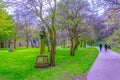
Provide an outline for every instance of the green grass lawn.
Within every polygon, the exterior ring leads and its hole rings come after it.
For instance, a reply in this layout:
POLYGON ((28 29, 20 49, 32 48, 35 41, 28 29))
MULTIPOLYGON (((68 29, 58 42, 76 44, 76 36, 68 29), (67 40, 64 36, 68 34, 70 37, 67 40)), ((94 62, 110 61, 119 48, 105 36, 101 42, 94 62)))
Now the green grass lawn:
POLYGON ((120 48, 118 47, 113 47, 110 49, 120 54, 120 48))
MULTIPOLYGON (((0 49, 0 80, 68 80, 69 78, 70 77, 76 75, 85 75, 88 71, 96 58, 98 54, 98 50, 95 48, 91 48, 83 49, 83 48, 76 51, 76 55, 73 57, 71 57, 69 53, 70 53, 69 49, 63 49, 57 48, 56 59, 55 58, 56 66, 54 67, 50 67, 47 69, 38 70, 34 69, 34 67, 37 55, 39 54, 39 48, 27 48, 29 49, 23 48, 18 48, 14 51, 16 52, 5 52, 3 51, 8 49, 0 49)), ((49 54, 46 50, 46 55, 47 53, 49 58, 49 54)))

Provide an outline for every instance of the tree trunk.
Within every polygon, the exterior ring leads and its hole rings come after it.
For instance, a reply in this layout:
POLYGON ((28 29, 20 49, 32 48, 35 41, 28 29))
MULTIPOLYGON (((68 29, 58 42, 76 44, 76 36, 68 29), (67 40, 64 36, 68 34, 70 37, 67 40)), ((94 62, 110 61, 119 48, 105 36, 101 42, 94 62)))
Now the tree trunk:
POLYGON ((52 42, 50 55, 50 66, 55 66, 55 59, 56 47, 56 40, 53 40, 52 42))
POLYGON ((4 44, 5 43, 1 42, 1 48, 4 48, 4 44))
POLYGON ((73 48, 71 50, 71 56, 75 56, 75 52, 73 48))
POLYGON ((71 51, 71 56, 75 56, 75 51, 76 51, 79 44, 79 42, 78 42, 74 45, 73 46, 73 47, 71 51))
POLYGON ((48 52, 50 52, 50 46, 48 41, 47 45, 48 49, 48 52))
POLYGON ((1 40, 0 42, 0 49, 1 47, 1 40))
POLYGON ((46 39, 46 44, 48 48, 48 52, 50 52, 50 45, 48 39, 46 39))
POLYGON ((96 46, 96 40, 94 40, 94 46, 96 46))
POLYGON ((84 48, 86 48, 86 41, 84 41, 84 48))
POLYGON ((26 46, 28 49, 29 45, 29 35, 28 37, 29 29, 27 23, 26 26, 26 31, 25 29, 26 33, 26 38, 27 46, 26 46))
POLYGON ((26 46, 28 49, 29 45, 29 41, 27 37, 27 46, 26 46))
POLYGON ((71 38, 71 47, 70 54, 72 57, 74 53, 73 49, 74 45, 73 42, 73 38, 71 38))
POLYGON ((14 39, 14 50, 16 47, 16 41, 18 40, 14 39))
POLYGON ((83 42, 81 40, 80 42, 80 46, 82 49, 83 45, 82 47, 83 42))
POLYGON ((63 42, 63 48, 67 47, 66 46, 65 39, 63 42))
POLYGON ((7 48, 8 48, 8 46, 9 42, 7 41, 4 42, 4 47, 7 48))
POLYGON ((79 39, 76 38, 78 37, 73 37, 75 38, 71 38, 71 51, 70 55, 73 56, 75 56, 75 52, 77 48, 79 45, 79 39))

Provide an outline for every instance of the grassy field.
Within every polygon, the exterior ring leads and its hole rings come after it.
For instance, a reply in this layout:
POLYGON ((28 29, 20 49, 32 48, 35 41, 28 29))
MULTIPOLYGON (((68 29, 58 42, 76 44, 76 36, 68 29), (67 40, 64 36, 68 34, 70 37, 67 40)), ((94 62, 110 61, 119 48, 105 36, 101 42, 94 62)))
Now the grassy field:
MULTIPOLYGON (((56 66, 54 67, 50 67, 47 69, 42 70, 38 70, 34 69, 34 67, 37 55, 39 54, 39 48, 27 48, 29 49, 23 48, 18 48, 14 51, 16 52, 8 52, 7 49, 0 49, 0 80, 69 80, 69 77, 76 75, 85 75, 90 68, 96 58, 98 54, 98 50, 95 48, 80 49, 76 51, 76 55, 73 57, 70 56, 69 53, 70 52, 69 49, 63 49, 57 48, 56 59, 55 58, 56 66)), ((49 57, 49 54, 46 50, 46 55, 47 53, 49 57)))

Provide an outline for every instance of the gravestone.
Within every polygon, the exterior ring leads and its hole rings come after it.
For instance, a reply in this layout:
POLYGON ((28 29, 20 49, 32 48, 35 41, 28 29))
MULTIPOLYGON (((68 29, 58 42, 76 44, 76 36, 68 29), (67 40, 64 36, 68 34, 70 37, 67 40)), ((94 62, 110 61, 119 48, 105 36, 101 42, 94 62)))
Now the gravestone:
POLYGON ((14 42, 11 40, 9 44, 9 52, 14 52, 14 42))
POLYGON ((48 61, 48 57, 45 53, 44 55, 45 51, 45 42, 46 34, 44 28, 40 33, 40 39, 41 37, 40 42, 40 53, 37 57, 35 65, 35 68, 47 68, 49 66, 48 61))
POLYGON ((48 61, 48 56, 45 54, 40 54, 39 56, 38 54, 36 61, 35 68, 47 68, 49 66, 48 61))

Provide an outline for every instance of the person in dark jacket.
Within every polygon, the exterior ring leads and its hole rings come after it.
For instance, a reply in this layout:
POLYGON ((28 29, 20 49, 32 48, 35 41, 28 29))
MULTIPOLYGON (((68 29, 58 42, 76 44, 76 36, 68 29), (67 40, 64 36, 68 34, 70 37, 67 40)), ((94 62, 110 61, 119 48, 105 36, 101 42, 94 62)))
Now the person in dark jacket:
POLYGON ((111 49, 111 47, 112 46, 108 45, 108 49, 111 49))
POLYGON ((107 51, 108 45, 106 44, 104 46, 105 48, 106 53, 107 51))
POLYGON ((102 50, 102 44, 99 44, 99 48, 101 52, 102 50))

